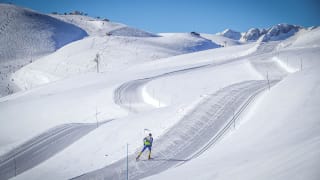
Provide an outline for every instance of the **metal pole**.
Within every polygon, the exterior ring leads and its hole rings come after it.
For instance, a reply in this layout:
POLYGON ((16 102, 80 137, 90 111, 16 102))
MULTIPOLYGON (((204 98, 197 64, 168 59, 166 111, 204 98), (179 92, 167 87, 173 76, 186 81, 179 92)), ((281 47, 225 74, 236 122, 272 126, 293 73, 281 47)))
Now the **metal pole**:
POLYGON ((97 54, 97 72, 99 73, 100 72, 99 68, 100 64, 99 59, 99 54, 97 54))
POLYGON ((267 71, 267 75, 268 87, 270 91, 270 85, 268 72, 267 71))
POLYGON ((14 155, 14 173, 16 177, 17 175, 17 170, 16 161, 16 157, 14 155))
POLYGON ((98 116, 98 108, 96 106, 96 121, 97 129, 99 127, 98 116))
POLYGON ((235 130, 235 108, 233 108, 233 116, 234 128, 235 130))
POLYGON ((128 142, 127 145, 127 172, 126 170, 127 176, 126 175, 127 178, 125 179, 129 180, 129 173, 128 160, 128 142))
POLYGON ((95 59, 94 60, 97 64, 97 73, 99 73, 99 53, 97 53, 95 59))

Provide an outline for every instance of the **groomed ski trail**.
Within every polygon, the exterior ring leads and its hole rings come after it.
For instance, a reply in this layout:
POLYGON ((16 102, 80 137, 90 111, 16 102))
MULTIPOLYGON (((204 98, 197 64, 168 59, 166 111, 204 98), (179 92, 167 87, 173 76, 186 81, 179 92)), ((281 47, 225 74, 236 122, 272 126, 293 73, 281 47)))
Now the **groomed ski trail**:
MULTIPOLYGON (((246 108, 254 96, 268 87, 268 82, 264 80, 257 81, 253 80, 243 82, 228 86, 209 96, 200 103, 197 107, 187 114, 174 126, 158 139, 155 140, 153 151, 152 153, 155 159, 148 161, 143 160, 136 162, 135 157, 137 153, 129 156, 129 179, 139 179, 159 173, 169 168, 198 156, 215 143, 231 126, 237 115, 246 108)), ((126 159, 122 159, 104 168, 89 172, 74 178, 75 179, 104 179, 113 180, 126 178, 126 159)), ((271 81, 272 85, 278 81, 271 81)))
POLYGON ((213 62, 202 65, 194 66, 195 67, 184 68, 179 70, 171 71, 158 75, 150 77, 139 79, 129 81, 119 86, 114 92, 114 100, 115 104, 117 104, 121 107, 131 112, 137 113, 154 109, 156 107, 147 103, 143 98, 142 92, 145 85, 149 82, 157 79, 158 78, 166 77, 167 76, 171 76, 183 73, 187 73, 192 71, 201 70, 205 68, 212 68, 232 63, 239 61, 245 60, 247 56, 249 57, 249 55, 242 57, 233 58, 227 61, 219 62, 213 62))
MULTIPOLYGON (((43 133, 35 137, 12 150, 5 154, 0 157, 0 179, 8 179, 18 175, 34 167, 53 156, 67 147, 82 137, 98 127, 96 123, 71 123, 69 124, 65 124, 54 127, 43 133)), ((109 121, 100 122, 99 125, 109 122, 109 121)))

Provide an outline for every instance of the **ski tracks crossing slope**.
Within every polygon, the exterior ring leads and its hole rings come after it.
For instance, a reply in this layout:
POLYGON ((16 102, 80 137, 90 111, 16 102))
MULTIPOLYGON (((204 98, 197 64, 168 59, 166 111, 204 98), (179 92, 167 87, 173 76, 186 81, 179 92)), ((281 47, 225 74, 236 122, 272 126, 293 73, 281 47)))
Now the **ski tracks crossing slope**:
MULTIPOLYGON (((16 148, 1 156, 0 157, 0 179, 8 179, 18 175, 36 166, 64 149, 74 142, 98 127, 96 123, 68 123, 70 124, 65 124, 54 127, 43 133, 33 138, 16 148)), ((108 122, 112 120, 101 122, 100 125, 108 122)))

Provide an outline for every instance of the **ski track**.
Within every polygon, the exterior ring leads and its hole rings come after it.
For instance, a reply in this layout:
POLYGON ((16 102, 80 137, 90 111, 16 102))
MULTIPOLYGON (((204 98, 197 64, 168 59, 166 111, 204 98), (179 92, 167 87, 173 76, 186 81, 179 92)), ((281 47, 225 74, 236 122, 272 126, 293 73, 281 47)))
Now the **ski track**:
POLYGON ((279 42, 275 41, 273 42, 263 43, 265 42, 260 43, 258 47, 257 46, 257 51, 253 53, 251 57, 248 58, 254 68, 263 76, 267 79, 271 79, 275 80, 278 79, 278 80, 282 79, 287 76, 290 72, 289 72, 285 69, 282 68, 284 67, 279 66, 279 64, 272 59, 275 56, 277 56, 277 47, 279 44, 279 42))
POLYGON ((134 80, 125 83, 121 85, 115 90, 114 95, 114 102, 123 108, 131 112, 137 113, 140 112, 151 110, 154 108, 152 105, 145 103, 142 97, 142 89, 144 85, 151 81, 161 77, 170 76, 177 74, 186 73, 197 70, 201 70, 204 68, 211 68, 243 60, 249 60, 254 68, 263 76, 267 79, 272 80, 278 80, 284 78, 288 73, 274 61, 269 59, 275 55, 274 52, 279 42, 272 42, 270 43, 260 43, 257 49, 254 53, 230 59, 226 61, 210 63, 198 66, 172 71, 162 74, 151 77, 134 80))
MULTIPOLYGON (((97 123, 71 123, 57 126, 35 137, 16 148, 5 154, 0 157, 0 179, 8 179, 20 174, 34 167, 53 156, 96 128, 97 128, 97 123)), ((113 120, 110 120, 100 123, 100 125, 108 122, 113 120)))
POLYGON ((187 73, 191 71, 200 70, 204 68, 211 68, 235 62, 240 60, 244 60, 246 56, 242 56, 242 57, 233 58, 233 59, 227 61, 215 63, 210 63, 202 65, 178 70, 169 72, 151 77, 145 78, 129 81, 121 85, 115 90, 114 95, 114 102, 123 108, 135 113, 141 112, 153 109, 155 108, 152 105, 145 103, 142 97, 142 90, 143 86, 149 82, 158 78, 184 73, 187 73))
MULTIPOLYGON (((226 87, 211 95, 201 102, 202 103, 185 116, 167 132, 154 142, 153 154, 156 158, 147 162, 143 160, 136 162, 135 158, 136 154, 130 155, 129 158, 129 179, 139 179, 159 173, 167 169, 188 161, 198 156, 211 146, 217 141, 217 137, 221 137, 225 131, 231 127, 232 123, 241 112, 247 106, 254 96, 268 87, 268 82, 265 80, 252 80, 239 83, 226 87)), ((114 163, 101 169, 90 172, 74 178, 75 179, 126 179, 126 159, 122 159, 114 163)), ((272 85, 278 81, 271 81, 272 85)))
POLYGON ((145 103, 142 97, 142 93, 141 93, 143 85, 150 81, 149 78, 145 78, 147 79, 143 79, 131 81, 128 82, 123 84, 115 90, 114 95, 114 102, 123 108, 127 109, 128 111, 137 113, 137 112, 149 110, 153 109, 154 107, 150 105, 145 103))

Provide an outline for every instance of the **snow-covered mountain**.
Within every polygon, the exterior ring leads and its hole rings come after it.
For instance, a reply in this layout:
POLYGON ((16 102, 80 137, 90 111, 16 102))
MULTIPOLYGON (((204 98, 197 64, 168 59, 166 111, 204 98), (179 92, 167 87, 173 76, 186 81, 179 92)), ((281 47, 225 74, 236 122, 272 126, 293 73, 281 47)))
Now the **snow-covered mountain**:
POLYGON ((227 29, 223 31, 224 32, 218 33, 216 34, 219 35, 232 39, 236 40, 240 40, 241 36, 242 36, 241 33, 230 29, 227 29))
POLYGON ((270 41, 283 40, 289 37, 294 35, 297 32, 303 28, 303 27, 295 25, 288 24, 282 23, 284 24, 279 24, 275 25, 270 28, 266 29, 252 28, 247 31, 242 33, 229 29, 224 30, 223 32, 217 33, 217 35, 223 36, 231 39, 238 40, 241 42, 249 42, 256 41, 261 38, 261 40, 259 41, 265 42, 270 41))
MULTIPOLYGON (((128 166, 128 179, 233 179, 246 180, 265 179, 318 180, 320 175, 318 170, 320 166, 319 95, 320 75, 320 27, 304 28, 293 25, 280 24, 265 30, 254 28, 245 33, 239 33, 229 30, 219 34, 185 33, 165 33, 155 34, 122 24, 79 15, 39 15, 35 12, 10 5, 0 5, 5 11, 17 14, 10 24, 32 23, 36 26, 27 26, 16 34, 11 25, 6 25, 7 36, 12 39, 1 39, 0 44, 25 42, 22 36, 38 37, 36 33, 52 33, 56 23, 66 32, 77 31, 84 32, 87 36, 67 41, 57 38, 38 39, 40 44, 65 44, 58 49, 54 48, 46 53, 33 54, 28 49, 20 54, 31 54, 33 62, 17 66, 17 62, 27 62, 13 56, 10 61, 0 62, 1 68, 0 81, 6 89, 9 82, 23 90, 0 98, 0 179, 100 179, 126 179, 128 166), (149 131, 154 135, 154 141, 152 155, 155 159, 147 161, 144 153, 139 162, 135 158, 142 147, 141 140, 149 131), (24 12, 33 16, 23 16, 24 12)), ((3 23, 8 21, 9 16, 5 16, 3 23)), ((4 53, 11 54, 7 48, 4 53)))
POLYGON ((259 38, 263 38, 260 40, 263 42, 278 40, 283 40, 293 35, 301 29, 303 28, 300 26, 293 25, 287 24, 278 24, 268 29, 264 29, 252 28, 247 31, 241 38, 242 41, 255 41, 259 39, 259 38))

